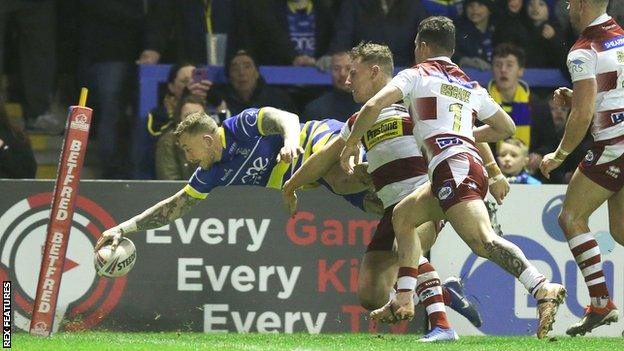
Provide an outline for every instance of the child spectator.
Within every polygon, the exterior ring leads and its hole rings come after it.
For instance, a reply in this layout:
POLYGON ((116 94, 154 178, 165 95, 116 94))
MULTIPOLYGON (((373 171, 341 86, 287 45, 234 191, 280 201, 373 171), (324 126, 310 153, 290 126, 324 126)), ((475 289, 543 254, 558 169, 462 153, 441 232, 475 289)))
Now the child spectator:
POLYGON ((526 47, 527 61, 527 67, 548 68, 561 68, 565 67, 566 52, 560 27, 554 16, 554 0, 529 0, 527 3, 527 14, 530 21, 529 26, 529 36, 530 44, 526 47))
POLYGON ((503 0, 505 5, 502 10, 502 14, 498 20, 499 25, 496 26, 493 37, 493 42, 495 47, 504 42, 512 43, 521 48, 526 52, 527 48, 530 44, 528 25, 529 20, 526 13, 526 8, 524 5, 524 0, 503 0))
POLYGON ((540 181, 533 177, 526 171, 526 167, 529 161, 528 154, 528 148, 521 140, 514 138, 509 138, 499 145, 497 157, 502 173, 506 176, 509 183, 520 184, 528 184, 532 185, 541 183, 540 181))
POLYGON ((493 50, 493 43, 492 39, 494 30, 494 23, 493 19, 494 3, 492 0, 466 0, 464 7, 464 16, 456 21, 456 46, 453 61, 458 62, 460 66, 465 67, 476 68, 482 70, 490 70, 493 50))

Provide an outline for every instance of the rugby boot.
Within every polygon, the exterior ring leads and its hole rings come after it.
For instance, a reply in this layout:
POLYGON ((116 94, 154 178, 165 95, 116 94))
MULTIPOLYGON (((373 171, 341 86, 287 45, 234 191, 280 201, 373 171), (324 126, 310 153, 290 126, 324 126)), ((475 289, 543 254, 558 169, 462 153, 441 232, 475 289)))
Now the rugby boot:
POLYGON ((446 329, 440 327, 436 327, 427 334, 425 335, 418 341, 421 342, 451 342, 459 340, 458 334, 452 328, 446 329))
POLYGON ((370 317, 375 320, 378 320, 385 323, 393 323, 390 321, 406 320, 404 319, 411 320, 414 316, 415 312, 415 308, 413 299, 414 295, 414 290, 397 292, 395 297, 384 306, 371 312, 370 317))
POLYGON ((567 292, 564 286, 560 284, 548 282, 542 285, 542 286, 537 292, 535 296, 537 300, 538 318, 539 325, 538 323, 537 337, 540 339, 547 337, 548 332, 552 330, 552 326, 555 321, 555 316, 559 306, 564 300, 567 292))
POLYGON ((566 332, 569 336, 584 335, 590 332, 595 328, 604 325, 608 325, 614 322, 617 322, 619 318, 618 311, 612 300, 609 300, 606 306, 603 308, 596 307, 592 305, 586 306, 585 313, 581 320, 568 328, 566 332))
POLYGON ((455 311, 466 318, 473 325, 478 328, 482 325, 482 320, 476 307, 465 295, 463 287, 463 284, 459 278, 453 277, 448 277, 442 285, 448 290, 450 297, 450 301, 449 306, 455 311))

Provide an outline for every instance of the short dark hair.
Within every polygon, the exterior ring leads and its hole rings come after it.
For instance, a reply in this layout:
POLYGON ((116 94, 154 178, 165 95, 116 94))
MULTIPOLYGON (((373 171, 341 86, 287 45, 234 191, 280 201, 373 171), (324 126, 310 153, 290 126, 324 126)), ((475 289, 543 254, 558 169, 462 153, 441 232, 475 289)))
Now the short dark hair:
POLYGON ((501 43, 494 48, 493 54, 493 58, 497 57, 502 58, 511 55, 516 57, 518 64, 523 69, 525 66, 526 59, 524 50, 520 47, 512 43, 501 43))
POLYGON ((455 26, 450 18, 442 16, 433 16, 427 18, 420 22, 418 29, 418 36, 420 41, 424 41, 429 45, 434 46, 447 53, 452 53, 455 48, 455 26))
POLYGON ((174 82, 176 78, 178 73, 182 68, 190 66, 196 67, 197 66, 193 63, 189 62, 182 62, 175 64, 170 68, 167 79, 167 83, 172 83, 174 82))
POLYGON ((392 54, 388 46, 384 45, 376 44, 369 42, 361 42, 349 52, 350 57, 354 60, 361 57, 362 62, 372 65, 377 65, 382 69, 384 73, 391 77, 392 77, 394 69, 392 54))

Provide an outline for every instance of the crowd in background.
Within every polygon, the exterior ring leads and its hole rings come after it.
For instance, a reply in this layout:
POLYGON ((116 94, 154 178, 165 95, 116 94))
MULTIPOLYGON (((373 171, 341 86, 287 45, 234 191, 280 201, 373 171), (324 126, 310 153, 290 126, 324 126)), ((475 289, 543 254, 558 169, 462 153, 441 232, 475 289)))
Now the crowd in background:
MULTIPOLYGON (((332 118, 344 121, 359 109, 345 83, 350 63, 348 50, 363 40, 389 45, 397 67, 411 66, 414 62, 414 39, 419 21, 431 15, 442 15, 452 18, 456 25, 457 39, 454 59, 461 67, 492 71, 493 79, 487 87, 493 97, 515 120, 519 130, 514 138, 495 146, 499 156, 499 163, 512 182, 532 184, 544 182, 537 169, 542 156, 555 149, 561 139, 568 112, 548 101, 552 90, 533 89, 521 79, 525 68, 548 68, 561 70, 566 76, 565 56, 577 37, 569 25, 565 0, 149 0, 2 0, 0 4, 0 68, 6 77, 0 87, 0 178, 33 178, 36 168, 26 135, 35 132, 62 133, 65 112, 54 107, 73 105, 78 87, 85 85, 91 89, 90 104, 94 109, 95 129, 91 137, 96 140, 102 179, 133 179, 140 173, 160 179, 187 179, 195 165, 189 165, 177 149, 170 132, 186 113, 202 108, 220 121, 248 107, 273 106, 299 114, 301 120, 332 118), (174 65, 160 92, 159 103, 150 112, 147 125, 139 124, 136 114, 137 90, 137 64, 169 63, 174 65), (314 66, 331 74, 332 86, 325 89, 298 86, 276 87, 267 84, 257 69, 262 65, 314 66), (208 77, 193 78, 194 69, 208 63, 225 66, 227 84, 215 85, 208 77), (129 151, 137 129, 148 130, 150 139, 144 149, 151 151, 136 155, 129 151), (23 112, 22 124, 7 120, 3 105, 8 100, 20 102, 23 112), (7 165, 21 163, 19 168, 7 165)), ((566 183, 586 149, 580 147, 549 182, 566 183)), ((624 1, 611 1, 609 12, 620 24, 624 19, 624 1)))

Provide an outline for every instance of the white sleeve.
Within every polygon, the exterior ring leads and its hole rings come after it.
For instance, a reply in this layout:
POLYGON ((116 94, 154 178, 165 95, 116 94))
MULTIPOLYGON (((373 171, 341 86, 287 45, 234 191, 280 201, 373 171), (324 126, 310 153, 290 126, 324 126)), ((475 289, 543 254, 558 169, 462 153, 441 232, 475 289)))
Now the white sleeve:
POLYGON ((413 68, 408 68, 398 73, 388 84, 390 86, 396 87, 402 92, 403 98, 406 102, 410 101, 414 92, 416 91, 416 87, 420 77, 417 70, 413 68))
POLYGON ((340 137, 345 141, 347 140, 351 133, 351 129, 349 126, 349 121, 348 121, 346 122, 345 122, 341 129, 340 133, 340 137))
POLYGON ((577 49, 569 52, 567 59, 567 65, 571 78, 572 82, 596 77, 596 72, 597 58, 596 54, 593 50, 585 49, 577 49))
POLYGON ((499 104, 495 102, 486 89, 482 88, 480 92, 482 94, 481 105, 477 113, 477 119, 483 121, 489 118, 495 114, 501 108, 499 104))

